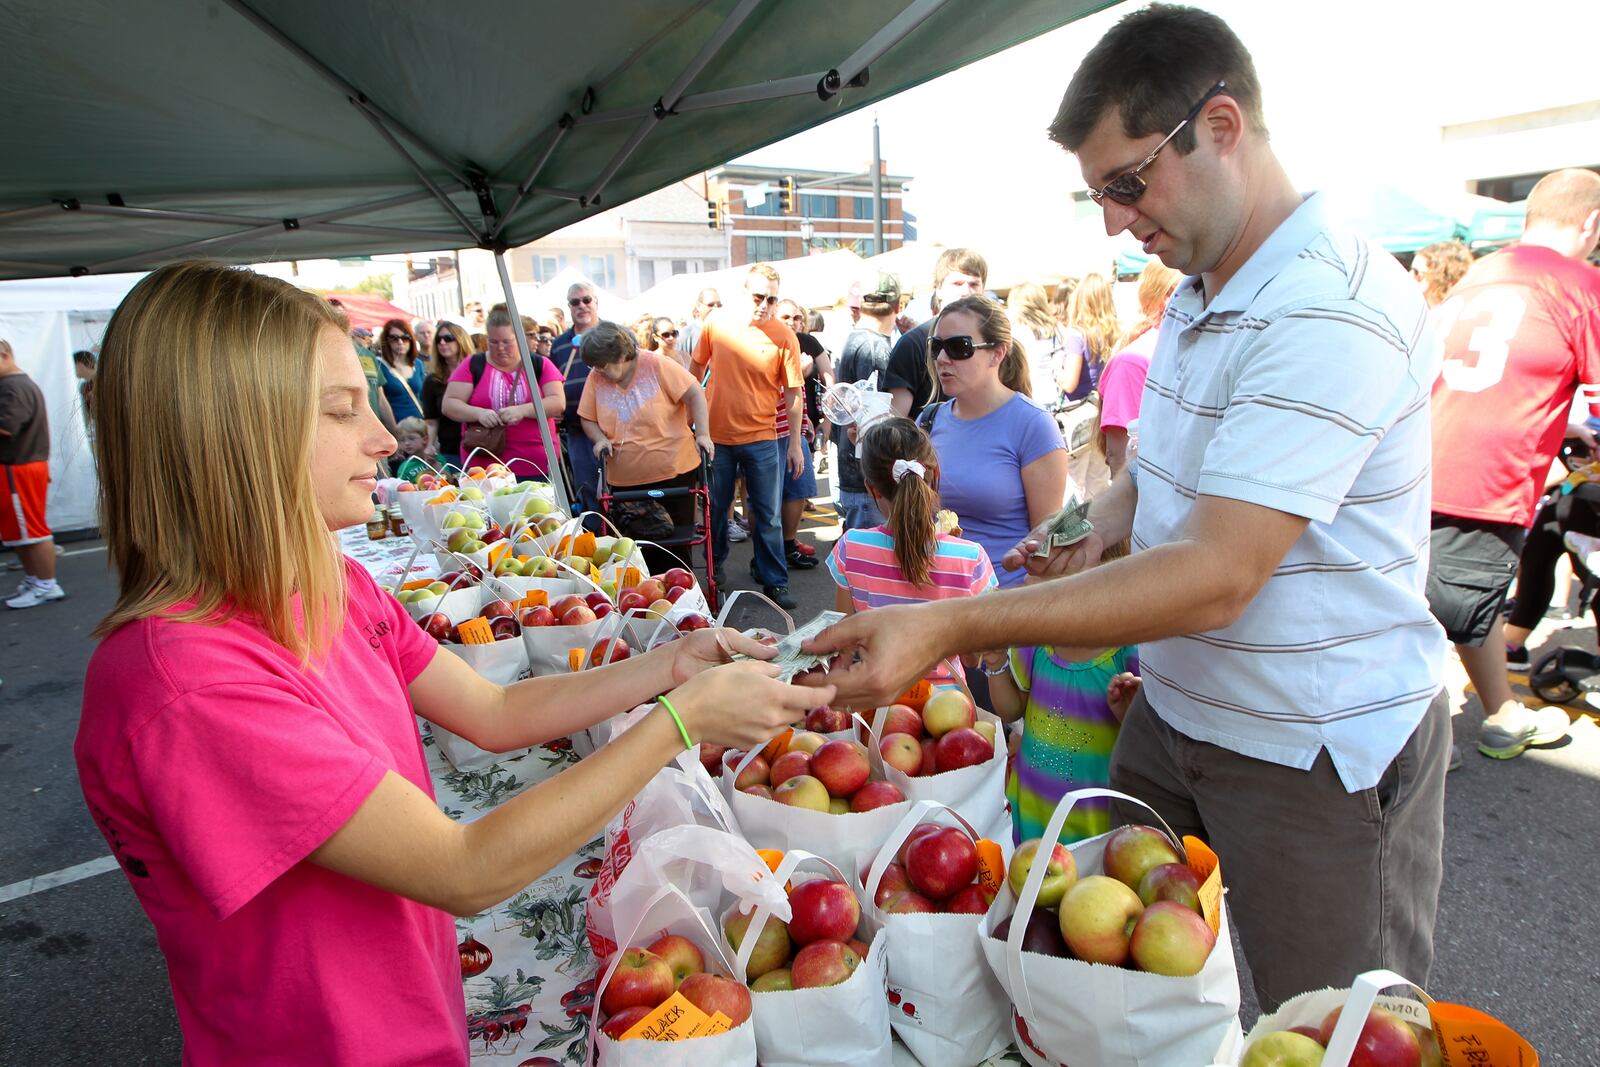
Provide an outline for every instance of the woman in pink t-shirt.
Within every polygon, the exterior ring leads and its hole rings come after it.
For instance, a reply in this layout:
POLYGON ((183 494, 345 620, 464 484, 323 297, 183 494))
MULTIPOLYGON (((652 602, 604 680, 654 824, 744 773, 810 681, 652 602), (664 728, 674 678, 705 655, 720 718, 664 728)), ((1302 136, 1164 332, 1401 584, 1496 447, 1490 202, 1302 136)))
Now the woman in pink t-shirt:
MULTIPOLYGON (((188 1065, 466 1065, 468 1058, 463 989, 451 913, 469 916, 515 894, 597 833, 687 741, 756 745, 833 692, 779 684, 768 664, 726 664, 717 633, 702 632, 597 671, 494 686, 433 644, 361 567, 340 557, 330 531, 361 522, 370 513, 376 462, 396 446, 368 405, 366 382, 338 311, 287 283, 215 264, 183 263, 152 272, 131 291, 107 327, 96 393, 103 529, 121 589, 89 668, 75 756, 86 803, 152 922, 167 963, 188 1065), (463 826, 436 806, 414 715, 421 715, 495 752, 558 738, 667 692, 630 730, 574 768, 463 826)), ((739 634, 721 630, 720 642, 763 659, 771 654, 739 634)))
MULTIPOLYGON (((463 359, 451 374, 442 405, 444 415, 467 426, 505 427, 505 445, 498 455, 521 480, 544 477, 550 468, 516 337, 516 329, 504 304, 494 306, 487 319, 488 350, 481 362, 476 356, 463 359)), ((534 353, 542 401, 548 421, 549 439, 559 448, 558 419, 565 410, 563 376, 550 360, 534 353)), ((462 462, 468 466, 484 464, 484 456, 469 461, 468 430, 463 430, 462 462)))

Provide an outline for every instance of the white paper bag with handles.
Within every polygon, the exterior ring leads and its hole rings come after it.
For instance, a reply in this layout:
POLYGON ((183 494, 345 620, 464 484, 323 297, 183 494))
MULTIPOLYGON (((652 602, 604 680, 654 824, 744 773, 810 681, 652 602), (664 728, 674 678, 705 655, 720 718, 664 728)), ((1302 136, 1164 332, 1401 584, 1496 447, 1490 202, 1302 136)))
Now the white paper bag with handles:
MULTIPOLYGON (((1433 1000, 1415 983, 1393 971, 1379 969, 1359 974, 1349 989, 1322 989, 1301 994, 1285 1002, 1276 1012, 1259 1019, 1248 1035, 1230 1054, 1217 1057, 1216 1064, 1235 1065, 1249 1045, 1266 1034, 1302 1025, 1319 1027, 1330 1011, 1342 1009, 1321 1061, 1322 1067, 1348 1067, 1369 1011, 1374 1007, 1381 1007, 1412 1025, 1420 1040, 1434 1040, 1430 1006, 1433 1000), (1416 995, 1384 995, 1383 990, 1404 987, 1416 995)), ((1523 1066, 1536 1067, 1536 1061, 1523 1066)), ((1425 1055, 1422 1063, 1431 1062, 1425 1055)))
MULTIPOLYGON (((762 751, 756 746, 735 762, 726 758, 722 778, 723 792, 743 834, 756 847, 788 852, 794 848, 820 854, 825 852, 850 879, 857 879, 876 856, 884 839, 911 808, 907 800, 863 812, 838 814, 790 806, 771 799, 744 793, 734 787, 738 776, 762 751)), ((868 756, 873 769, 872 778, 883 778, 881 757, 869 747, 868 756)))
MULTIPOLYGON (((1174 977, 1022 951, 1022 943, 1048 864, 1035 862, 1018 897, 1005 887, 980 925, 980 941, 989 966, 1005 988, 1014 1007, 1012 1026, 1022 1058, 1035 1067, 1056 1067, 1063 1062, 1078 1067, 1160 1067, 1211 1063, 1237 1032, 1240 991, 1225 908, 1219 909, 1220 927, 1214 947, 1200 973, 1191 977, 1174 977), (1009 915, 1012 920, 1007 940, 993 939, 993 929, 1009 915)), ((1039 852, 1047 855, 1058 841, 1068 813, 1078 800, 1101 795, 1138 805, 1150 812, 1152 824, 1164 828, 1181 856, 1184 847, 1155 812, 1136 798, 1108 789, 1085 789, 1067 793, 1059 802, 1041 838, 1039 852)), ((1081 876, 1100 871, 1107 833, 1069 846, 1081 876)))
MULTIPOLYGON (((984 763, 925 776, 910 776, 893 767, 885 766, 885 778, 896 786, 909 801, 935 801, 953 808, 980 831, 980 836, 996 840, 1011 840, 1011 824, 1006 795, 1007 752, 1005 727, 995 715, 979 708, 976 713, 977 720, 993 723, 995 729, 994 752, 984 763)), ((871 718, 871 748, 876 752, 882 737, 881 728, 887 716, 887 707, 879 707, 871 718)))
MULTIPOLYGON (((598 619, 594 622, 576 625, 561 625, 526 627, 522 631, 522 637, 528 651, 530 670, 537 677, 569 673, 572 668, 571 654, 573 650, 582 650, 585 656, 603 634, 602 628, 609 619, 598 619)), ((557 561, 564 575, 585 587, 584 592, 598 591, 598 586, 574 568, 557 561)))
POLYGON ((924 1067, 972 1067, 1005 1048, 1011 1042, 1009 998, 985 961, 977 932, 984 916, 960 914, 887 914, 872 904, 884 874, 913 828, 925 822, 940 822, 964 829, 975 841, 983 836, 953 808, 931 800, 916 802, 884 842, 867 875, 860 897, 865 926, 874 931, 887 931, 887 968, 891 1027, 924 1067))
MULTIPOLYGON (((846 981, 830 987, 752 993, 759 1060, 763 1067, 891 1067, 893 1058, 887 994, 887 943, 889 935, 881 931, 873 937, 866 957, 846 981)), ((855 890, 850 876, 825 858, 800 849, 788 851, 772 876, 779 886, 786 884, 801 864, 818 867, 855 890)), ((774 906, 764 902, 756 908, 736 959, 736 973, 742 976, 769 914, 784 915, 774 906)))

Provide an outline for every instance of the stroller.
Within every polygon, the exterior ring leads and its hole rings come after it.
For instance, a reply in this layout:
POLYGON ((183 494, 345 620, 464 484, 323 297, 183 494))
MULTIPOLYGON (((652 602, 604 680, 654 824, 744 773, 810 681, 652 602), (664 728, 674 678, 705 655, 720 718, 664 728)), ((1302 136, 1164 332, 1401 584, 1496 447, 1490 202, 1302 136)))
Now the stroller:
MULTIPOLYGON (((1600 692, 1600 656, 1579 647, 1563 646, 1545 654, 1532 664, 1528 674, 1530 688, 1540 699, 1552 704, 1579 704, 1587 694, 1600 692)), ((1549 508, 1561 533, 1574 532, 1592 534, 1600 532, 1600 482, 1569 480, 1552 488, 1541 503, 1541 514, 1549 508)), ((1586 567, 1580 555, 1569 547, 1566 552, 1581 583, 1578 611, 1580 615, 1595 608, 1595 596, 1600 587, 1600 578, 1586 567)), ((1561 458, 1567 469, 1575 474, 1597 459, 1579 442, 1569 438, 1562 446, 1561 458)), ((1600 625, 1600 610, 1596 610, 1596 621, 1600 625)))
POLYGON ((635 490, 611 486, 607 478, 606 461, 602 456, 599 466, 598 496, 601 513, 623 533, 681 554, 686 565, 692 572, 695 546, 702 546, 705 564, 704 594, 713 613, 719 605, 711 540, 711 509, 710 470, 702 453, 695 482, 691 487, 635 490), (667 504, 687 497, 690 501, 690 517, 688 523, 673 523, 670 516, 662 523, 659 518, 660 511, 671 511, 667 504), (642 536, 636 532, 640 527, 641 517, 656 514, 657 528, 646 531, 660 536, 642 536))

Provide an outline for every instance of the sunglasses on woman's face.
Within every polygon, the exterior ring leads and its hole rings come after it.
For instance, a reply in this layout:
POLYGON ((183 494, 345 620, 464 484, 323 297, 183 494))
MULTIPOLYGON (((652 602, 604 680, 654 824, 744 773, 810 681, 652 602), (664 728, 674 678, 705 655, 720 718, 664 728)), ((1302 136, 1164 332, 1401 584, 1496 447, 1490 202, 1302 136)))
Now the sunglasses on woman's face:
POLYGON ((386 336, 386 340, 390 342, 409 342, 411 340, 408 336, 401 334, 390 334, 386 336))
POLYGON ((456 344, 457 342, 455 337, 449 334, 441 334, 437 339, 436 344, 443 344, 447 343, 451 344, 456 344))
POLYGON ((930 341, 930 349, 934 358, 944 355, 955 361, 969 360, 979 349, 991 349, 997 347, 996 343, 986 342, 975 343, 971 336, 964 335, 945 338, 933 337, 930 341))
POLYGON ((581 305, 590 305, 593 301, 593 297, 587 295, 568 299, 569 306, 576 308, 581 305))
POLYGON ((675 339, 679 336, 679 332, 675 330, 660 332, 657 336, 663 339, 675 339))

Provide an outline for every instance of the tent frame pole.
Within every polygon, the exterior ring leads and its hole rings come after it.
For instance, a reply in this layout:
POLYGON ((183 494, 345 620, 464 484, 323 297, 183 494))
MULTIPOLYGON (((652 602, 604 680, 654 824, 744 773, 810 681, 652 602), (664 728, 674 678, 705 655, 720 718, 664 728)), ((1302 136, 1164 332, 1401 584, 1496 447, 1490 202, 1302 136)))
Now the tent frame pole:
POLYGON ((493 254, 503 293, 507 310, 512 320, 512 326, 535 410, 541 439, 544 445, 547 466, 546 479, 555 489, 558 505, 567 516, 573 516, 571 500, 561 463, 561 454, 558 441, 552 439, 548 418, 545 411, 539 380, 517 306, 503 250, 496 249, 493 254))
POLYGON ((356 104, 358 109, 380 135, 408 165, 431 194, 458 222, 475 243, 482 241, 483 237, 466 216, 452 201, 387 127, 377 109, 363 99, 356 104))
POLYGON ((495 241, 529 195, 550 195, 542 192, 534 186, 535 180, 552 157, 563 139, 571 128, 571 124, 563 122, 558 126, 555 134, 530 169, 526 178, 516 188, 516 196, 488 235, 490 242, 495 241))
POLYGON ((904 10, 864 43, 850 56, 826 75, 818 90, 825 100, 853 82, 875 62, 946 4, 949 0, 913 0, 904 10))

